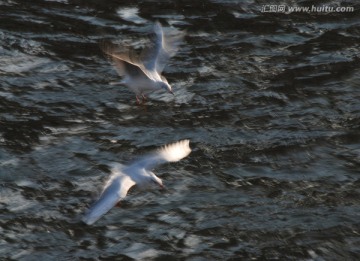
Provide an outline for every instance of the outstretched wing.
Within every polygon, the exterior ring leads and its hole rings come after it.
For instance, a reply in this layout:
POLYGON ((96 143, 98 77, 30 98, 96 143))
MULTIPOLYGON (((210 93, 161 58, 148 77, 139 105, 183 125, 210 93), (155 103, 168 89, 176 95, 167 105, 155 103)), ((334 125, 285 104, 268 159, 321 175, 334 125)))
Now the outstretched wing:
POLYGON ((129 176, 123 175, 114 175, 107 183, 104 189, 99 198, 91 207, 87 212, 83 218, 82 221, 87 224, 90 225, 97 221, 99 218, 105 214, 113 207, 123 198, 126 196, 128 191, 135 183, 129 176))
POLYGON ((117 71, 121 76, 139 77, 146 77, 152 80, 156 80, 156 75, 157 75, 156 71, 152 70, 148 70, 144 64, 140 56, 133 48, 117 45, 107 41, 103 41, 100 43, 100 47, 105 54, 111 59, 117 71))
POLYGON ((180 31, 175 30, 171 33, 165 34, 161 25, 159 22, 156 22, 154 26, 154 32, 150 40, 150 44, 142 52, 140 58, 146 69, 150 71, 156 71, 160 74, 163 70, 169 58, 175 55, 179 47, 182 42, 185 35, 184 31, 178 32, 180 31))
POLYGON ((139 55, 135 51, 129 47, 124 46, 120 46, 104 40, 100 42, 100 47, 106 56, 110 59, 119 75, 122 76, 126 76, 135 77, 143 74, 142 70, 143 66, 139 59, 139 55))
POLYGON ((175 143, 170 144, 166 145, 155 152, 146 156, 139 160, 133 163, 130 167, 143 168, 149 170, 155 167, 156 165, 161 164, 167 162, 174 162, 178 161, 187 156, 191 152, 191 148, 189 146, 189 140, 183 140, 175 143))

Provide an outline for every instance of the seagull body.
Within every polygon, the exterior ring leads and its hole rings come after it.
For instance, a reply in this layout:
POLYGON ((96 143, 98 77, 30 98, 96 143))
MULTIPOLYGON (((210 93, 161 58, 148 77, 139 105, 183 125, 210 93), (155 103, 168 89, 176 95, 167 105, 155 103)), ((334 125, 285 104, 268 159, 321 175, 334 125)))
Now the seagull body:
POLYGON ((131 89, 136 95, 137 102, 140 103, 140 96, 144 101, 145 95, 153 91, 163 89, 173 94, 171 85, 168 82, 161 74, 169 58, 175 55, 184 36, 184 32, 179 32, 175 35, 168 35, 164 34, 163 29, 160 23, 156 22, 153 28, 153 37, 151 37, 149 45, 143 49, 139 56, 134 49, 124 46, 120 46, 107 42, 102 42, 101 48, 106 55, 110 57, 119 75, 123 77, 123 83, 131 89))
POLYGON ((112 174, 106 184, 99 198, 86 213, 82 220, 86 224, 90 225, 97 221, 100 217, 106 213, 127 195, 128 190, 135 185, 143 189, 157 185, 163 188, 162 180, 155 175, 151 170, 153 168, 157 165, 168 162, 176 162, 187 156, 191 151, 189 144, 189 140, 183 140, 181 141, 167 145, 155 152, 148 155, 128 166, 122 167, 115 166, 112 170, 112 174))

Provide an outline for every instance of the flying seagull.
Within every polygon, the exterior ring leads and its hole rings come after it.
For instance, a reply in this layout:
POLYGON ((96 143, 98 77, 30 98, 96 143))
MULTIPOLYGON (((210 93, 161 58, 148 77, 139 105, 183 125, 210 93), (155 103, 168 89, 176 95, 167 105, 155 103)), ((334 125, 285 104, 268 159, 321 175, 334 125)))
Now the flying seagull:
POLYGON ((132 47, 117 45, 110 42, 104 41, 99 44, 102 50, 112 61, 119 75, 123 77, 123 83, 131 89, 136 95, 136 100, 139 105, 141 96, 143 102, 146 98, 145 95, 153 91, 163 89, 169 93, 173 94, 171 85, 168 82, 161 74, 168 59, 175 55, 182 41, 185 34, 184 32, 175 31, 171 34, 165 34, 160 23, 156 22, 153 27, 153 31, 149 45, 144 48, 139 55, 132 47))
POLYGON ((91 206, 82 219, 83 222, 90 225, 97 221, 102 216, 105 214, 121 200, 126 196, 129 189, 135 185, 143 189, 151 187, 155 185, 163 188, 162 180, 155 175, 151 170, 151 169, 160 164, 167 162, 176 162, 187 156, 191 151, 189 144, 189 140, 183 140, 178 142, 167 145, 152 153, 147 155, 128 166, 121 168, 115 166, 112 170, 112 174, 106 184, 98 200, 91 206))

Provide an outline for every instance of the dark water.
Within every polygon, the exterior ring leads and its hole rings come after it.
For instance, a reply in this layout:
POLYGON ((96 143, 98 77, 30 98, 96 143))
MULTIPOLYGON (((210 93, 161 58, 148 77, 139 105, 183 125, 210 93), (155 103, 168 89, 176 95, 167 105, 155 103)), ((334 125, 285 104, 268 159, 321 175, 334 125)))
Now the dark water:
MULTIPOLYGON (((261 8, 267 1, 228 1, 224 0, 180 1, 117 1, 62 0, 53 1, 0 0, 0 260, 302 260, 360 260, 360 68, 360 6, 357 1, 344 1, 341 5, 354 7, 354 13, 262 13, 261 8), (175 99, 164 93, 155 94, 144 106, 136 105, 134 94, 124 87, 112 83, 121 81, 99 50, 98 41, 105 38, 125 39, 138 44, 155 19, 187 32, 184 46, 165 68, 164 74, 175 89, 175 99), (177 163, 164 165, 155 170, 169 189, 165 192, 154 191, 142 193, 131 191, 121 208, 114 209, 92 226, 84 226, 78 219, 96 197, 109 174, 108 164, 114 161, 124 163, 161 145, 185 138, 190 139, 193 151, 189 157, 177 163)), ((320 1, 289 1, 281 1, 287 6, 310 6, 320 1)), ((321 5, 338 5, 339 1, 321 1, 321 5)))

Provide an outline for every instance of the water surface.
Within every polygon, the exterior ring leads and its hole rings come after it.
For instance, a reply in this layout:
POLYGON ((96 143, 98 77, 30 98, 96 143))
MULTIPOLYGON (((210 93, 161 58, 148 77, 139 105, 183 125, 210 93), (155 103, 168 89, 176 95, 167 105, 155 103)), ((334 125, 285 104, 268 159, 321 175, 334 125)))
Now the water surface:
MULTIPOLYGON (((130 1, 43 1, 1 0, 0 5, 0 236, 0 258, 6 260, 296 260, 356 260, 360 258, 360 177, 360 134, 359 4, 355 1, 347 1, 341 4, 355 7, 355 11, 348 13, 262 13, 261 8, 267 1, 139 1, 137 5, 130 1), (145 105, 137 106, 134 93, 119 84, 120 78, 101 52, 97 43, 102 39, 126 40, 141 48, 144 36, 155 20, 187 32, 184 45, 164 70, 164 74, 174 89, 175 97, 161 92, 153 95, 145 105), (193 151, 189 157, 177 163, 164 165, 155 170, 168 189, 164 192, 153 191, 142 193, 132 190, 120 209, 116 207, 91 227, 79 222, 82 214, 96 198, 109 174, 109 164, 114 161, 126 164, 135 157, 164 144, 186 138, 190 139, 193 151)), ((311 6, 312 1, 283 1, 288 6, 311 6)), ((337 1, 323 1, 322 5, 337 5, 337 1)))

